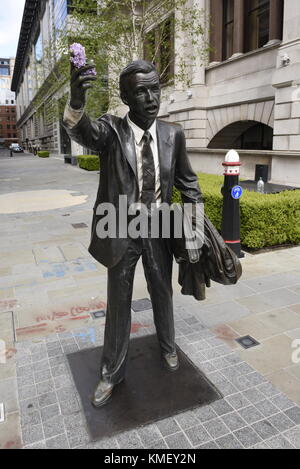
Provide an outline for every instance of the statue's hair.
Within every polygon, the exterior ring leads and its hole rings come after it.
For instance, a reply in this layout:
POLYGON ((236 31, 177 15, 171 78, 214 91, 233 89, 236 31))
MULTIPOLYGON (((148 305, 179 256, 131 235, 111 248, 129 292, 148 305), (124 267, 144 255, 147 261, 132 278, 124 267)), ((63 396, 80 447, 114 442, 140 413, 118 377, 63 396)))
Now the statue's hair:
POLYGON ((126 83, 128 78, 132 75, 139 73, 149 73, 153 71, 154 71, 158 74, 154 64, 150 62, 143 60, 136 60, 127 65, 122 71, 120 75, 119 82, 120 93, 121 95, 126 94, 126 83))

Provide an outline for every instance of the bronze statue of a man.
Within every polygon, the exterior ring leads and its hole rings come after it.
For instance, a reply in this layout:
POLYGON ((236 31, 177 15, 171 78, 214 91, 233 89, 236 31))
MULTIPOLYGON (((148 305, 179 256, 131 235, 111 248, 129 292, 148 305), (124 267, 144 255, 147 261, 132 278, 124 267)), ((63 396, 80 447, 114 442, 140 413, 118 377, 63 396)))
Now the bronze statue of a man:
POLYGON ((112 203, 118 216, 119 209, 119 195, 127 196, 127 205, 142 203, 147 207, 151 204, 171 203, 173 185, 181 192, 183 202, 196 204, 202 201, 197 178, 191 167, 187 156, 184 133, 179 125, 167 123, 157 119, 160 106, 160 88, 159 77, 154 65, 144 60, 137 60, 125 67, 120 76, 120 95, 122 100, 129 108, 128 114, 123 118, 107 114, 92 122, 84 112, 86 90, 92 86, 92 81, 96 79, 93 74, 81 75, 91 69, 88 65, 78 69, 73 69, 71 75, 71 90, 70 101, 65 110, 64 123, 70 137, 80 144, 100 154, 101 162, 100 181, 94 211, 91 242, 89 250, 93 257, 107 267, 108 277, 107 304, 105 334, 101 370, 101 378, 94 395, 93 404, 98 407, 103 405, 110 399, 114 387, 124 379, 131 325, 131 305, 134 275, 137 262, 142 257, 145 276, 153 307, 154 319, 164 365, 171 371, 177 370, 179 366, 175 343, 172 292, 172 267, 173 257, 168 240, 161 236, 154 238, 150 236, 134 238, 129 235, 120 237, 117 226, 116 237, 98 238, 97 233, 97 224, 102 217, 97 208, 104 203, 112 203))

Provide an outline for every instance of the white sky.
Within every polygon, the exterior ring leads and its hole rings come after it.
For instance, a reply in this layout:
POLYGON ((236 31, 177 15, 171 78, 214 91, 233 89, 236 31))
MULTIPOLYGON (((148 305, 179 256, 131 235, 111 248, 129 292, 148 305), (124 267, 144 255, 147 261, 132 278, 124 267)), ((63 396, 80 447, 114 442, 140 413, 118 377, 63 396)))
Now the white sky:
POLYGON ((25 2, 25 0, 1 0, 0 19, 0 57, 5 58, 11 57, 15 57, 16 55, 17 48, 21 25, 25 2))

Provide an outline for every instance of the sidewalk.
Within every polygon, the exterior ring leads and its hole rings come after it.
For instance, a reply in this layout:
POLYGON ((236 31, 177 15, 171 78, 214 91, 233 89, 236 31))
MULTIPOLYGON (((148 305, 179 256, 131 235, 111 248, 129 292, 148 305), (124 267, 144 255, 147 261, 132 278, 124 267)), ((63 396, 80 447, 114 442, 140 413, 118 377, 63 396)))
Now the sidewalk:
MULTIPOLYGON (((244 273, 239 285, 228 287, 214 284, 207 292, 207 298, 203 303, 181 295, 177 280, 177 267, 174 263, 174 298, 177 338, 177 344, 223 393, 224 399, 213 404, 108 440, 90 443, 79 399, 66 363, 66 354, 84 348, 102 345, 105 319, 94 319, 91 313, 105 309, 106 293, 106 270, 88 254, 91 219, 99 175, 65 164, 58 158, 42 159, 26 154, 12 159, 0 156, 0 215, 1 233, 0 256, 0 339, 5 342, 6 363, 0 362, 0 402, 5 406, 5 421, 0 424, 0 448, 23 447, 101 447, 106 448, 161 447, 168 448, 205 447, 293 447, 300 448, 300 368, 293 340, 300 339, 300 247, 247 256, 242 260, 244 273), (249 334, 261 344, 245 351, 234 339, 249 334)), ((150 310, 132 314, 132 337, 154 332, 152 314, 150 310)), ((136 271, 133 299, 149 298, 140 262, 136 271)))

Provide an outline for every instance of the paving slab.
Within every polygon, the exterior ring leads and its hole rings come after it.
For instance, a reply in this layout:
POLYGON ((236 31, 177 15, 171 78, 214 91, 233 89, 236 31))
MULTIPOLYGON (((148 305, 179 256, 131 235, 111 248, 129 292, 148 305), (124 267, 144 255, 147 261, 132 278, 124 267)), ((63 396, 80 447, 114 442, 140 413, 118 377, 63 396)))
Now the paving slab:
MULTIPOLYGON (((117 448, 121 447, 182 448, 186 447, 213 448, 300 448, 299 423, 300 367, 291 360, 293 340, 300 339, 300 247, 246 256, 243 260, 243 278, 235 287, 225 287, 215 284, 207 292, 207 298, 203 303, 181 295, 177 280, 178 266, 174 264, 173 282, 177 340, 180 346, 195 364, 203 370, 226 397, 218 409, 211 406, 196 409, 193 414, 154 423, 141 431, 123 435, 119 439, 103 440, 92 444, 89 440, 82 409, 66 362, 66 354, 86 348, 102 346, 105 320, 92 320, 89 312, 106 307, 106 269, 95 262, 88 253, 92 209, 97 191, 98 175, 65 165, 57 158, 42 163, 30 155, 25 155, 15 166, 12 177, 10 161, 0 161, 0 172, 7 181, 1 181, 0 197, 16 201, 23 197, 22 213, 0 214, 1 233, 0 338, 6 342, 6 363, 0 364, 0 394, 7 405, 6 421, 0 425, 0 447, 53 448, 117 448), (242 350, 235 340, 239 335, 252 335, 261 342, 260 346, 248 351, 242 350), (54 205, 45 202, 38 208, 36 194, 46 195, 45 187, 50 191, 54 205), (74 230, 73 223, 86 223, 88 228, 74 230), (14 313, 17 341, 15 345, 11 311, 14 313), (219 432, 213 424, 220 421, 219 432), (280 433, 270 436, 273 428, 280 433), (21 426, 23 431, 23 443, 21 443, 21 426), (18 393, 23 400, 17 402, 18 393)), ((133 314, 132 337, 140 337, 154 332, 152 311, 133 314)), ((140 261, 135 276, 133 299, 149 297, 140 261)), ((9 211, 16 210, 12 204, 9 211)))
POLYGON ((293 292, 287 288, 281 288, 275 290, 269 291, 262 294, 261 293, 261 298, 269 304, 274 308, 278 308, 292 305, 299 304, 300 300, 300 295, 297 294, 293 292))
POLYGON ((266 340, 259 346, 246 350, 240 352, 241 357, 255 369, 264 375, 268 375, 273 372, 275 372, 292 365, 292 340, 284 334, 282 334, 266 340))
POLYGON ((300 392, 299 394, 300 381, 298 377, 292 375, 286 370, 281 370, 274 373, 267 375, 268 380, 278 389, 289 396, 295 402, 300 406, 300 392))
POLYGON ((292 272, 284 272, 268 276, 260 277, 253 279, 245 281, 244 282, 247 286, 257 292, 263 293, 269 291, 274 291, 275 289, 279 289, 283 287, 287 287, 290 288, 291 286, 299 284, 299 274, 292 272))
POLYGON ((212 327, 218 324, 227 323, 231 320, 237 320, 248 315, 249 315, 249 310, 243 306, 238 304, 233 301, 226 301, 216 305, 206 306, 198 313, 199 319, 200 317, 202 323, 208 327, 212 327))

